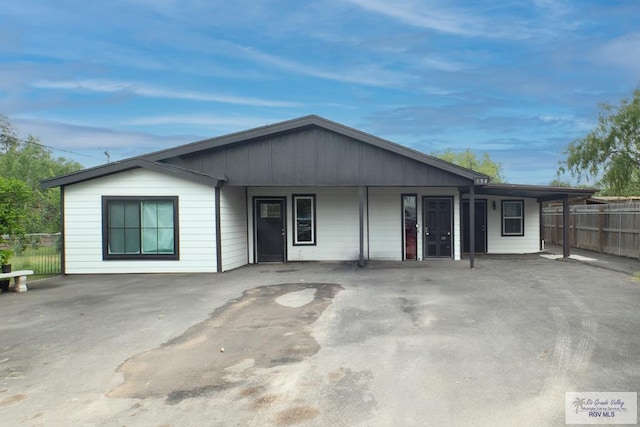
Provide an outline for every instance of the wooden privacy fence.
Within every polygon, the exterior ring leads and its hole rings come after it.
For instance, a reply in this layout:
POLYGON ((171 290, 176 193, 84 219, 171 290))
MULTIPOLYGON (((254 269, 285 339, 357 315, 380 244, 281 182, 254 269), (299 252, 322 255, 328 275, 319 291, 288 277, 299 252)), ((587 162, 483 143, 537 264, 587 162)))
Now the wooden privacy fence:
MULTIPOLYGON (((622 203, 618 204, 570 206, 570 221, 569 240, 571 246, 594 251, 628 257, 640 258, 640 203, 622 203)), ((542 219, 545 242, 551 244, 562 244, 563 234, 562 207, 549 207, 543 209, 542 219)))

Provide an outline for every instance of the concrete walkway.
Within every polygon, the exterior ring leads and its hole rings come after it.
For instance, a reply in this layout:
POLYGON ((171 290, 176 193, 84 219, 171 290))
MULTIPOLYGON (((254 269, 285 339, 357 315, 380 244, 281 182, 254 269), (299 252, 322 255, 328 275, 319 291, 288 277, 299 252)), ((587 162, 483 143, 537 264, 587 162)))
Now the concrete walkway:
MULTIPOLYGON (((582 249, 575 248, 571 248, 570 254, 570 261, 581 262, 593 266, 607 269, 613 271, 633 275, 640 272, 640 260, 633 258, 600 253, 582 249)), ((562 258, 563 251, 561 246, 557 245, 547 245, 545 252, 558 258, 562 258)))

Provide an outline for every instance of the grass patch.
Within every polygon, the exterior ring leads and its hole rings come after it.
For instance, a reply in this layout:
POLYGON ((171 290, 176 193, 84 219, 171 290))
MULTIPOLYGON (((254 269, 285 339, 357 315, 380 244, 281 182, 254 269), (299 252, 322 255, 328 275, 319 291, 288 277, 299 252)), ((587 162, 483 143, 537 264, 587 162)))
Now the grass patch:
POLYGON ((637 272, 633 274, 633 277, 632 275, 634 281, 640 282, 640 272, 637 272))
POLYGON ((56 246, 49 247, 28 248, 19 254, 15 255, 11 261, 12 266, 12 270, 33 270, 36 276, 40 278, 60 274, 61 272, 61 266, 60 262, 61 258, 60 252, 56 246))

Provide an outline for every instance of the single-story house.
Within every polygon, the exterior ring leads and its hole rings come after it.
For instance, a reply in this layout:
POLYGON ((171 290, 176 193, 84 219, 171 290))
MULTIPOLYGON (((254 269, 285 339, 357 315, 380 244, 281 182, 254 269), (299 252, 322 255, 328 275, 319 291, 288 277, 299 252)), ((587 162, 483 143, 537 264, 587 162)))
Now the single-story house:
POLYGON ((595 190, 502 184, 491 184, 487 176, 323 118, 314 115, 208 139, 44 180, 42 188, 60 187, 63 225, 63 270, 64 274, 176 272, 222 272, 252 263, 302 261, 358 261, 361 266, 369 260, 421 260, 469 258, 472 268, 475 254, 535 253, 541 249, 540 218, 541 202, 591 196, 595 190))

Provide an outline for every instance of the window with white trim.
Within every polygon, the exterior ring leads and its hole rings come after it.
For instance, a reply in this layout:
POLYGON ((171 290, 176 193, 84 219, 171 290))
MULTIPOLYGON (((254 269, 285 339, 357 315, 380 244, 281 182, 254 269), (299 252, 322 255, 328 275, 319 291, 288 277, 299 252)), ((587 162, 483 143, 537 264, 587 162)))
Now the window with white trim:
POLYGON ((524 200, 502 200, 502 236, 524 236, 524 200))
POLYGON ((293 195, 293 218, 294 222, 293 226, 294 230, 293 234, 294 238, 293 245, 316 245, 316 231, 315 208, 315 195, 293 195))
POLYGON ((112 197, 103 197, 103 259, 178 259, 178 197, 112 197))

